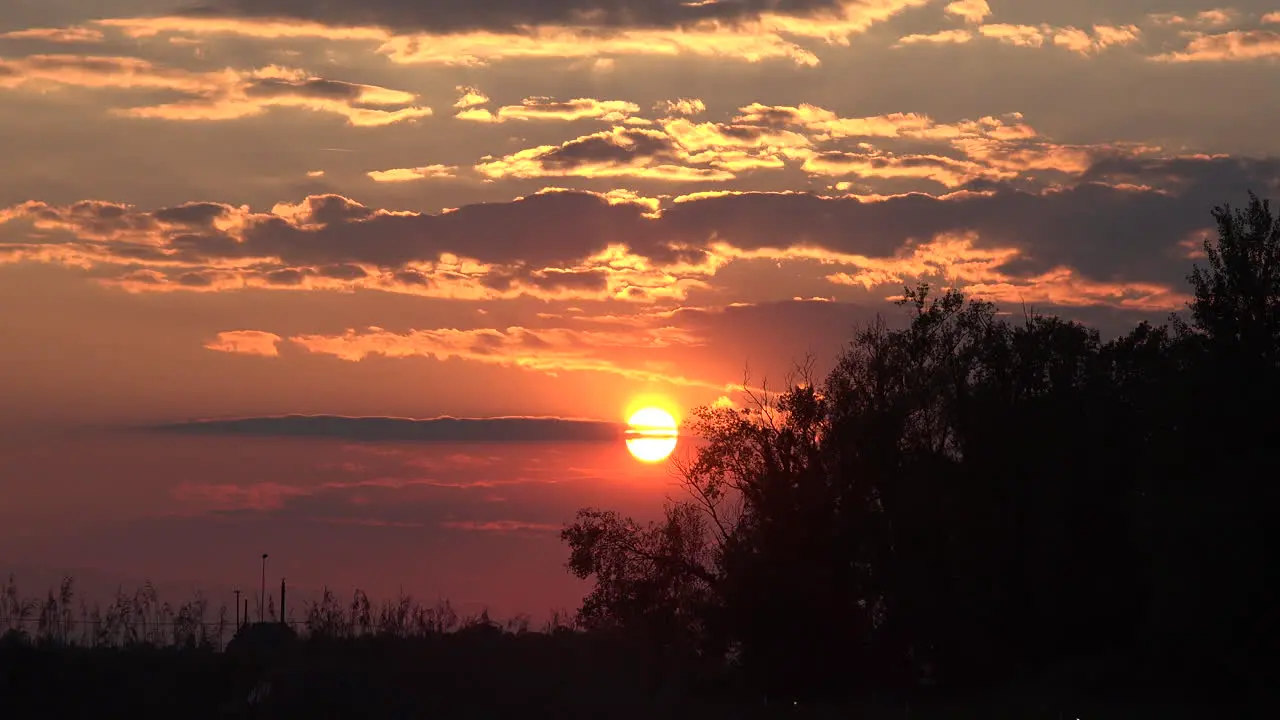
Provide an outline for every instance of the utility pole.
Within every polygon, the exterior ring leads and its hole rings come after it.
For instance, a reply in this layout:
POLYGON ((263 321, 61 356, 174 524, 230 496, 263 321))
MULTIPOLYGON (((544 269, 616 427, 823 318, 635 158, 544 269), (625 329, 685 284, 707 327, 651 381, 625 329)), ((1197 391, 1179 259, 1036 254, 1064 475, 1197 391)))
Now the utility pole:
POLYGON ((268 553, 262 553, 262 568, 261 587, 259 607, 260 622, 265 622, 265 576, 266 562, 268 557, 268 553))
POLYGON ((236 623, 236 630, 239 631, 241 624, 241 605, 240 601, 241 589, 234 589, 233 591, 235 595, 236 623))

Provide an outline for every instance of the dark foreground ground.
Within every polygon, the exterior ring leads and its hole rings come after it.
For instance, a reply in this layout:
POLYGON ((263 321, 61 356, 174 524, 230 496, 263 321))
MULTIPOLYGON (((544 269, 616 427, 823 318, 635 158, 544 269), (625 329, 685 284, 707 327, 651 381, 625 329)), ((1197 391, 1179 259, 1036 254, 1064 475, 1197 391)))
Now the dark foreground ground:
POLYGON ((697 718, 701 720, 768 718, 942 718, 973 719, 1020 718, 1116 720, 1277 717, 1273 709, 1256 700, 1215 699, 1183 702, 1149 696, 1139 700, 1091 700, 1071 691, 1027 688, 961 699, 877 699, 829 705, 763 699, 746 687, 732 687, 725 678, 699 685, 612 648, 607 650, 581 639, 534 633, 514 641, 510 635, 465 638, 312 640, 224 652, 195 648, 72 648, 0 643, 0 719, 152 717, 179 718, 403 718, 638 719, 697 718))

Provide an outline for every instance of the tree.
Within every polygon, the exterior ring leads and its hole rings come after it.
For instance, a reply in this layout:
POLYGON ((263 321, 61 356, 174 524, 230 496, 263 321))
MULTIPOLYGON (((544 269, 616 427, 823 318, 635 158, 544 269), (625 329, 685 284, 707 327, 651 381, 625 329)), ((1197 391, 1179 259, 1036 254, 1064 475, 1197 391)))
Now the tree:
POLYGON ((1195 296, 1190 306, 1195 327, 1207 335, 1215 345, 1215 350, 1234 362, 1262 363, 1265 367, 1274 369, 1280 344, 1280 218, 1273 215, 1269 203, 1250 192, 1250 202, 1245 209, 1234 209, 1227 203, 1212 210, 1218 231, 1216 239, 1206 238, 1203 245, 1207 267, 1196 266, 1188 277, 1195 296))
POLYGON ((994 305, 953 289, 935 295, 927 285, 903 289, 906 326, 892 329, 882 318, 859 330, 824 381, 814 382, 811 362, 778 393, 761 393, 747 409, 712 408, 695 411, 695 432, 705 440, 692 462, 678 466, 690 497, 670 505, 663 522, 644 527, 608 512, 587 509, 565 533, 573 572, 596 583, 581 612, 595 626, 628 627, 716 658, 733 648, 751 685, 774 695, 811 697, 847 693, 853 688, 915 687, 926 674, 942 689, 970 689, 1044 672, 1077 657, 1119 658, 1181 683, 1237 680, 1249 666, 1275 662, 1265 651, 1276 639, 1275 474, 1280 468, 1280 430, 1264 417, 1280 397, 1280 225, 1265 202, 1253 195, 1246 211, 1215 208, 1219 237, 1204 244, 1208 265, 1190 273, 1192 324, 1142 325, 1109 342, 1081 324, 1027 312, 1019 321, 1000 314, 994 305))

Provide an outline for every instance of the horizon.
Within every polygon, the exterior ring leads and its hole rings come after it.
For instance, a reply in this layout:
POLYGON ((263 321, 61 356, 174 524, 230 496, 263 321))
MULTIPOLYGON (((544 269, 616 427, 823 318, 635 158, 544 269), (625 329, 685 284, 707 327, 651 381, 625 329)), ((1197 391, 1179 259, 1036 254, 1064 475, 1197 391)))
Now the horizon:
POLYGON ((672 463, 696 454, 695 408, 748 408, 809 357, 815 379, 827 375, 858 329, 881 317, 896 328, 909 318, 891 303, 917 282, 1088 325, 1107 339, 1188 311, 1188 275, 1214 230, 1213 207, 1280 196, 1280 98, 1255 90, 1273 84, 1280 55, 1280 6, 1270 0, 1196 1, 807 0, 803 2, 465 2, 210 0, 198 12, 181 0, 23 0, 0 12, 0 124, 9 142, 0 181, 0 387, 0 575, 17 566, 53 577, 70 568, 103 578, 169 577, 178 586, 225 588, 244 558, 268 551, 290 584, 365 587, 378 599, 390 588, 532 614, 579 606, 588 584, 570 575, 559 531, 586 505, 652 521, 679 492, 672 463))

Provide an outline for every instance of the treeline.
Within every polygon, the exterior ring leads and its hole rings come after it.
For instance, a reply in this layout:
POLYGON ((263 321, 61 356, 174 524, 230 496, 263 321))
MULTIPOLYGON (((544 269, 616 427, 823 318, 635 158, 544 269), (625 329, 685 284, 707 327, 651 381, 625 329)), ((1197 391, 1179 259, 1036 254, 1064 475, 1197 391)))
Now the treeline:
POLYGON ((1275 686, 1278 598, 1276 542, 1280 347, 1280 224, 1267 203, 1252 195, 1246 208, 1216 207, 1217 236, 1204 241, 1204 258, 1191 274, 1189 312, 1106 341, 1087 326, 1037 314, 1004 315, 994 305, 953 290, 907 289, 901 301, 911 321, 899 330, 879 321, 859 331, 828 376, 819 382, 803 369, 781 394, 760 396, 750 408, 698 410, 694 429, 706 442, 680 470, 690 495, 669 505, 664 521, 643 526, 607 510, 585 508, 564 532, 573 572, 595 583, 580 612, 585 627, 630 630, 673 667, 706 669, 727 663, 772 697, 841 697, 861 692, 966 693, 1046 681, 1090 694, 1199 693, 1208 698, 1232 698, 1275 686))

